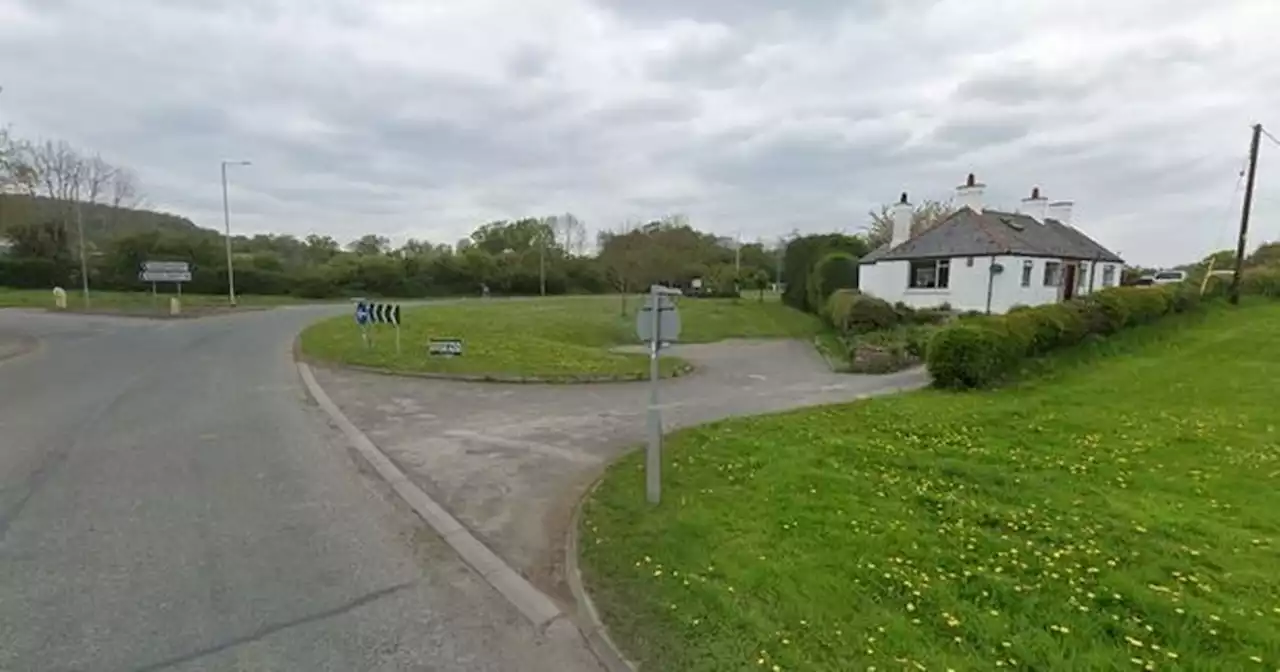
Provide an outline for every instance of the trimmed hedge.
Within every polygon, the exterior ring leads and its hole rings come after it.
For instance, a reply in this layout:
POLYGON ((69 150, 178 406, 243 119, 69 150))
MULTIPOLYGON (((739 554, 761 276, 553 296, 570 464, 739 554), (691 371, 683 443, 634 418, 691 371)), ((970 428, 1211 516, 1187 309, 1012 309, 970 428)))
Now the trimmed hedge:
POLYGON ((926 363, 936 385, 946 388, 975 388, 989 386, 1010 374, 1027 358, 1079 343, 1091 337, 1105 336, 1127 328, 1154 321, 1168 314, 1192 310, 1199 302, 1199 288, 1188 283, 1176 285, 1141 286, 1108 288, 1068 302, 1032 307, 1020 307, 1003 316, 975 317, 955 322, 938 330, 927 348, 926 363))
POLYGON ((845 252, 831 252, 822 257, 815 265, 807 280, 807 304, 813 307, 815 312, 826 306, 828 298, 836 291, 842 289, 853 289, 857 287, 858 273, 858 259, 845 252))

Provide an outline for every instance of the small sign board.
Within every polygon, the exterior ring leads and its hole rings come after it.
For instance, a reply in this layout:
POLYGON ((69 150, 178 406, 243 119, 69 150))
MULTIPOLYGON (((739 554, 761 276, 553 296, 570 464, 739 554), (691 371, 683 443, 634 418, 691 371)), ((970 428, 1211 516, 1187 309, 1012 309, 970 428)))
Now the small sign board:
POLYGON ((457 357, 463 355, 463 343, 462 339, 452 338, 431 338, 428 344, 428 354, 434 356, 457 357))
POLYGON ((192 278, 191 272, 151 271, 144 271, 139 274, 139 279, 144 282, 161 283, 175 283, 190 282, 192 278))
POLYGON ((657 294, 655 307, 655 294, 646 295, 645 303, 637 313, 636 322, 636 334, 640 341, 648 343, 652 342, 654 330, 654 319, 658 320, 658 331, 660 346, 677 341, 681 330, 681 321, 674 300, 667 294, 657 294))
POLYGON ((140 264, 139 280, 144 282, 157 283, 175 283, 190 282, 192 278, 191 266, 188 262, 180 261, 146 261, 140 264))

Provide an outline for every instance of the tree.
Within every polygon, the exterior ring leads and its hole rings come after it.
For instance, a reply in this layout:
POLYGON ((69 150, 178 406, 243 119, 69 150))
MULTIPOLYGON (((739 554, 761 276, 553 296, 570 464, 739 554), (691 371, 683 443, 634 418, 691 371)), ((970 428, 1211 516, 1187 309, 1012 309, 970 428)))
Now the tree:
POLYGON ((750 277, 752 286, 758 291, 758 302, 763 302, 765 290, 768 288, 771 282, 771 277, 769 273, 762 269, 756 269, 750 277))
MULTIPOLYGON (((926 200, 915 206, 912 214, 911 235, 915 236, 949 217, 956 209, 951 201, 926 200)), ((892 237, 893 219, 892 212, 894 207, 890 204, 885 204, 877 211, 869 211, 870 223, 863 229, 870 249, 874 250, 889 242, 892 237)))
POLYGON ((569 255, 582 255, 586 252, 587 231, 584 223, 571 213, 566 213, 548 218, 560 247, 569 255))
POLYGON ((387 237, 374 234, 367 234, 348 244, 348 249, 352 252, 358 255, 380 255, 385 253, 390 247, 390 241, 387 237))
POLYGON ((1280 242, 1263 243, 1251 254, 1245 260, 1249 266, 1280 266, 1280 242))
POLYGON ((599 259, 610 285, 620 294, 620 314, 626 316, 626 298, 628 293, 640 287, 646 249, 651 243, 644 231, 633 224, 624 224, 618 230, 601 232, 599 236, 599 259))

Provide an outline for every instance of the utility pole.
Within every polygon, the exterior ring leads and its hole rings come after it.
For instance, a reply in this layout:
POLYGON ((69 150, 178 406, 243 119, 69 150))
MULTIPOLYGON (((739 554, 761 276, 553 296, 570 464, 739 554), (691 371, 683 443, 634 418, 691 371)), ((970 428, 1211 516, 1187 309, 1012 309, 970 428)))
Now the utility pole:
POLYGON ((82 290, 85 308, 89 308, 90 304, 89 281, 82 207, 77 193, 75 206, 76 212, 76 222, 77 228, 82 290))
POLYGON ((225 242, 228 279, 228 294, 230 306, 235 307, 236 303, 231 236, 229 217, 229 209, 227 175, 227 165, 234 165, 247 166, 252 164, 248 161, 225 161, 221 161, 221 182, 224 210, 225 242))
POLYGON ((1253 125, 1246 186, 1243 202, 1232 283, 1230 289, 1229 302, 1238 305, 1241 276, 1247 241, 1247 234, 1251 208, 1251 204, 1255 182, 1257 164, 1261 134, 1263 129, 1260 123, 1253 125))
POLYGON ((544 231, 539 235, 540 243, 539 263, 540 281, 540 296, 546 297, 546 270, 545 266, 546 236, 544 231))

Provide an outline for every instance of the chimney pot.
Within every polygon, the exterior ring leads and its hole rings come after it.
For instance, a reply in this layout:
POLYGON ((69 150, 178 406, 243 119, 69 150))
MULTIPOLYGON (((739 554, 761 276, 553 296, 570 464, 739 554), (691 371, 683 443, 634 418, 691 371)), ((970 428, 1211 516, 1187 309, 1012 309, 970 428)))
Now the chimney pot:
POLYGON ((903 192, 900 199, 892 208, 892 226, 890 244, 890 249, 895 248, 910 239, 914 209, 908 200, 907 193, 903 192))
POLYGON ((969 173, 964 184, 956 189, 956 196, 955 201, 957 208, 962 208, 967 207, 980 214, 983 210, 982 197, 985 185, 977 182, 976 177, 973 173, 969 173))
POLYGON ((1047 215, 1048 200, 1042 196, 1041 192, 1038 186, 1033 186, 1030 196, 1022 200, 1018 212, 1028 215, 1037 221, 1043 223, 1047 215))

